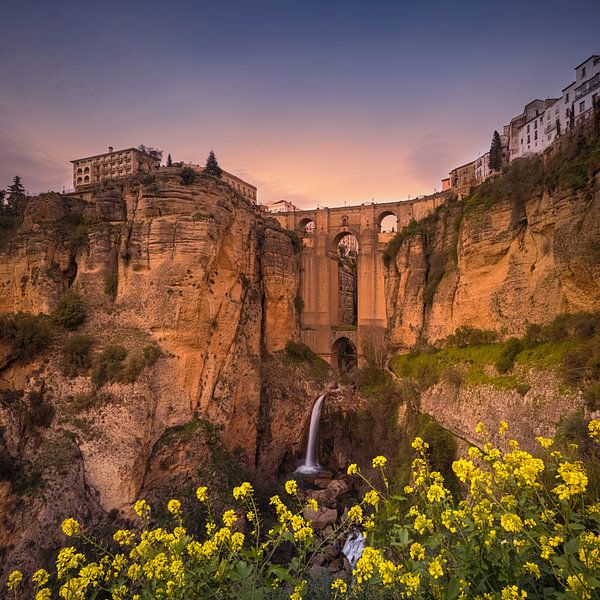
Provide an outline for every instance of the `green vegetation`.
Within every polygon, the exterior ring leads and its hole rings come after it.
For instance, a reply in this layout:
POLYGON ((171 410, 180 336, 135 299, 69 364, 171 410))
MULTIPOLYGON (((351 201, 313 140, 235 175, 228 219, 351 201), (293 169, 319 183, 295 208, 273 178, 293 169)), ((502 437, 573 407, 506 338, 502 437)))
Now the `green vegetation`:
POLYGON ((52 338, 52 323, 46 314, 33 315, 29 313, 19 312, 0 315, 0 340, 9 346, 10 360, 29 359, 35 357, 48 346, 52 338))
POLYGON ((94 342, 93 338, 84 334, 74 334, 66 339, 63 344, 62 350, 63 360, 63 369, 66 375, 71 376, 75 376, 88 370, 92 364, 92 359, 91 352, 94 342))
POLYGON ((494 333, 468 328, 460 328, 443 342, 444 348, 416 348, 413 352, 393 357, 391 363, 394 370, 400 377, 412 379, 420 389, 426 389, 443 379, 455 383, 459 381, 469 386, 486 384, 501 389, 514 389, 522 394, 527 392, 528 384, 523 379, 523 371, 532 367, 541 370, 555 370, 565 384, 574 387, 582 387, 590 409, 597 404, 600 391, 600 313, 576 313, 560 315, 547 325, 531 325, 522 339, 512 338, 504 342, 488 343, 483 341, 493 339, 494 333), (515 365, 524 368, 515 370, 515 365))
POLYGON ((179 175, 183 184, 187 186, 193 184, 196 179, 197 175, 196 171, 190 167, 185 167, 181 169, 179 175))
POLYGON ((490 148, 489 161, 489 167, 490 171, 498 172, 502 170, 503 163, 501 137, 497 131, 494 131, 490 148))
POLYGON ((497 202, 509 200, 521 205, 529 199, 546 191, 551 193, 557 191, 578 191, 587 188, 600 168, 600 133, 589 137, 582 135, 563 141, 559 149, 548 157, 540 156, 519 159, 512 162, 502 176, 483 183, 474 189, 465 202, 468 211, 485 211, 497 202))
POLYGON ((52 320, 59 326, 69 330, 73 330, 80 326, 86 319, 87 313, 83 299, 73 289, 69 289, 60 299, 57 307, 51 315, 52 320))
POLYGON ((68 212, 57 221, 57 228, 62 237, 66 240, 67 246, 72 254, 76 254, 80 248, 87 244, 89 232, 90 224, 81 213, 68 212))
POLYGON ((64 411, 67 416, 72 416, 82 413, 86 413, 90 410, 97 407, 114 402, 114 397, 109 393, 100 391, 94 388, 89 391, 73 395, 67 396, 64 411))
POLYGON ((283 356, 283 362, 289 364, 306 366, 309 370, 310 376, 318 381, 322 381, 330 375, 331 370, 326 361, 321 358, 303 343, 289 340, 286 344, 283 356))
POLYGON ((204 170, 204 173, 213 176, 217 178, 222 178, 222 170, 219 165, 213 150, 211 150, 207 158, 204 170))
POLYGON ((383 256, 384 263, 386 267, 389 265, 396 256, 399 249, 405 241, 419 235, 423 235, 428 231, 428 226, 433 219, 431 216, 418 221, 413 220, 407 225, 396 233, 396 234, 387 245, 384 251, 383 256))
POLYGON ((92 382, 96 387, 100 387, 106 383, 123 381, 124 373, 124 361, 127 355, 127 351, 123 346, 114 344, 106 347, 94 360, 92 374, 92 382))
POLYGON ((163 355, 163 353, 159 346, 155 343, 147 344, 143 349, 143 356, 146 364, 150 366, 156 363, 163 355))

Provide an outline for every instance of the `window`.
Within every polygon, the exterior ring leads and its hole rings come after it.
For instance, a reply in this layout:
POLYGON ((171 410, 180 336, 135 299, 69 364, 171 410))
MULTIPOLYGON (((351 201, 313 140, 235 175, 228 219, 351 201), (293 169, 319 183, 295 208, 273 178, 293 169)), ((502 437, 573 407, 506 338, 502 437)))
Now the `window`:
POLYGON ((579 105, 580 113, 584 111, 585 109, 585 101, 581 101, 579 105))
POLYGON ((530 135, 528 135, 527 138, 527 144, 530 144, 530 135))
POLYGON ((581 76, 583 79, 586 75, 586 67, 583 67, 581 70, 581 76))
POLYGON ((538 125, 538 123, 537 119, 534 123, 534 129, 537 129, 538 125))
POLYGON ((538 133, 537 129, 534 133, 534 140, 537 140, 538 138, 538 133))
POLYGON ((565 103, 566 105, 569 101, 569 93, 565 94, 565 103))

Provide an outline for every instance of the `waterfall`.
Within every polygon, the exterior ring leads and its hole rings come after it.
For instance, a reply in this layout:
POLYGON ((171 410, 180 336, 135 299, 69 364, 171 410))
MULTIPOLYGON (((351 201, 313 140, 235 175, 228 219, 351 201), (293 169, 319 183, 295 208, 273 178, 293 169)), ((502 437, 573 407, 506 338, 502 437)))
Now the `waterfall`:
POLYGON ((305 461, 296 470, 297 473, 304 474, 311 474, 318 473, 321 469, 318 459, 318 434, 320 417, 323 401, 325 396, 324 394, 318 397, 314 404, 311 415, 308 440, 305 461))
POLYGON ((343 547, 342 552, 348 560, 352 569, 354 569, 358 560, 362 555, 366 544, 366 540, 362 531, 357 530, 350 533, 343 547))

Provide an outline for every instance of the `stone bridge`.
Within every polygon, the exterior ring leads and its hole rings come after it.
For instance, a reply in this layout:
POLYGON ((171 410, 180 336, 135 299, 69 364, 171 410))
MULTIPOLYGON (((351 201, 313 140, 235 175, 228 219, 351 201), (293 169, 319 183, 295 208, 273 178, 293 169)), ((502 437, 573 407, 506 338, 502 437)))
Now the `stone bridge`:
POLYGON ((283 227, 298 232, 303 238, 303 266, 301 280, 301 296, 303 301, 302 320, 302 341, 336 368, 343 368, 341 352, 353 347, 354 360, 362 361, 365 342, 371 335, 380 340, 387 329, 386 305, 384 291, 384 266, 382 254, 395 232, 381 232, 382 219, 392 214, 397 220, 395 231, 400 230, 412 220, 419 220, 429 215, 439 206, 446 202, 450 194, 446 192, 407 201, 363 204, 359 206, 328 208, 275 213, 273 215, 283 227), (353 235, 358 242, 358 254, 356 262, 356 321, 351 324, 341 322, 339 306, 340 285, 338 244, 348 235, 353 235))

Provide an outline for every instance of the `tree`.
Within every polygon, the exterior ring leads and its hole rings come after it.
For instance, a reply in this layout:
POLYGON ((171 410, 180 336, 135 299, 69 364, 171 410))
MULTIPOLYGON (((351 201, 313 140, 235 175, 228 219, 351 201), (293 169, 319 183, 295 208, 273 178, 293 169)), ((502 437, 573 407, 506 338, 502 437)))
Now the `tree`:
POLYGON ((170 153, 169 152, 167 159, 166 166, 168 167, 172 167, 173 165, 173 163, 172 158, 170 153))
POLYGON ((498 132, 494 131, 491 144, 490 150, 489 163, 489 170, 497 172, 502 170, 502 165, 503 161, 502 156, 502 145, 500 137, 498 132))
POLYGON ((17 216, 23 213, 26 195, 24 186, 22 184, 21 177, 17 175, 14 178, 13 182, 9 187, 7 191, 8 192, 7 199, 7 204, 6 208, 8 213, 12 216, 17 216))
POLYGON ((222 177, 222 170, 218 164, 215 154, 213 150, 211 150, 207 159, 206 164, 204 169, 204 173, 215 176, 215 177, 220 178, 222 177))
POLYGON ((163 152, 162 150, 149 146, 143 145, 145 144, 140 144, 137 149, 140 151, 158 159, 158 160, 162 160, 163 152))

